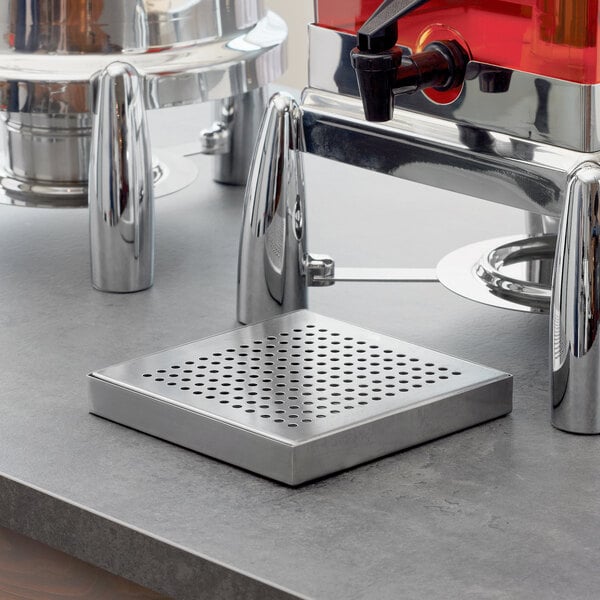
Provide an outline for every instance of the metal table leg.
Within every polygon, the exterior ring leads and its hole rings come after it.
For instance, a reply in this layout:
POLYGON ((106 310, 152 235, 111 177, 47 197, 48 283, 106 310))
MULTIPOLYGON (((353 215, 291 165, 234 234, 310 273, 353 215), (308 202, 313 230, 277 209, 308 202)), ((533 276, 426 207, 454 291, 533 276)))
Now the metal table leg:
POLYGON ((215 159, 215 171, 214 178, 217 182, 236 185, 245 185, 246 183, 255 145, 267 102, 267 93, 265 87, 260 87, 252 91, 225 99, 216 103, 216 120, 223 127, 226 143, 222 153, 217 153, 215 159))

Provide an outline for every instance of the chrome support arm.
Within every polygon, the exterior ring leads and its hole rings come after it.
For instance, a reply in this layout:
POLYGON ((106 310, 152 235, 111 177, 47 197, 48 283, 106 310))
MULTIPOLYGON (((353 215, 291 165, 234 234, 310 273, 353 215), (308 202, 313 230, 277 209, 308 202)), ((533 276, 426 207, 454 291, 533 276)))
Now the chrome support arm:
POLYGON ((555 427, 569 432, 591 434, 600 432, 600 204, 600 165, 592 162, 582 165, 571 177, 567 191, 564 210, 558 237, 554 267, 551 314, 552 422, 555 427))
POLYGON ((332 285, 335 283, 357 283, 361 282, 368 283, 398 283, 439 282, 436 268, 377 268, 335 267, 334 272, 322 275, 316 273, 308 283, 312 286, 319 286, 332 285))
POLYGON ((307 254, 305 260, 307 279, 307 286, 312 287, 324 287, 344 282, 398 283, 403 282, 439 282, 436 269, 418 268, 375 268, 337 267, 333 258, 324 254, 307 254))
POLYGON ((255 153, 250 171, 244 204, 244 211, 239 255, 238 278, 237 315, 239 321, 246 324, 258 322, 277 315, 307 307, 305 205, 305 195, 302 153, 303 143, 302 111, 293 98, 285 94, 276 94, 269 103, 259 135, 255 153))
POLYGON ((335 261, 329 255, 321 254, 307 254, 305 258, 306 284, 310 287, 325 287, 333 285, 336 281, 336 270, 335 261))
POLYGON ((89 202, 92 285, 99 290, 110 292, 132 292, 149 288, 153 283, 154 239, 154 198, 151 154, 142 89, 142 79, 132 65, 119 62, 109 65, 98 74, 93 83, 96 91, 93 112, 93 122, 88 192, 89 202))

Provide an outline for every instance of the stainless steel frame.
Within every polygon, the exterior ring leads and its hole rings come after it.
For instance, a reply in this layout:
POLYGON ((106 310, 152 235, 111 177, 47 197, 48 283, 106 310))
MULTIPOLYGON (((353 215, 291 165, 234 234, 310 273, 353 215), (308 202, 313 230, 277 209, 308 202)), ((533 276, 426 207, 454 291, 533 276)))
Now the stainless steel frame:
POLYGON ((559 216, 562 209, 564 194, 570 175, 581 163, 596 160, 599 155, 574 151, 493 131, 479 129, 457 122, 397 108, 393 120, 385 124, 368 123, 363 119, 361 99, 310 89, 304 92, 302 107, 306 152, 409 180, 546 215, 559 216))
MULTIPOLYGON (((421 93, 396 96, 396 107, 463 124, 476 129, 503 133, 518 138, 584 152, 600 152, 600 86, 580 84, 502 68, 473 61, 468 65, 465 84, 459 98, 450 104, 445 105, 433 103, 421 93)), ((310 47, 309 60, 309 88, 359 98, 358 86, 349 53, 356 44, 356 36, 311 25, 308 30, 310 47)))
MULTIPOLYGON (((469 77, 456 103, 445 106, 436 105, 419 94, 398 98, 393 120, 384 124, 366 122, 349 59, 350 45, 355 45, 352 36, 312 26, 310 30, 310 86, 304 93, 301 108, 290 99, 275 98, 270 107, 291 131, 302 130, 293 138, 278 137, 279 143, 273 143, 274 129, 268 120, 258 147, 246 197, 246 213, 241 237, 238 318, 246 323, 307 306, 304 292, 310 262, 294 235, 295 208, 304 204, 300 179, 302 151, 379 172, 523 209, 552 219, 563 215, 556 251, 551 300, 552 422, 557 428, 580 433, 600 433, 600 342, 598 331, 600 321, 600 209, 597 200, 600 189, 600 147, 596 96, 599 86, 584 86, 500 69, 505 88, 494 86, 495 66, 471 63, 468 68, 469 77), (280 259, 279 289, 294 290, 293 294, 276 295, 266 274, 256 272, 248 278, 249 265, 267 263, 272 238, 280 249, 293 248, 280 259), (281 214, 279 219, 256 220, 260 212, 250 207, 273 207, 263 214, 281 214), (295 167, 282 175, 278 169, 286 163, 295 167), (278 205, 273 199, 286 199, 278 205)), ((302 245, 307 232, 302 228, 302 245)))

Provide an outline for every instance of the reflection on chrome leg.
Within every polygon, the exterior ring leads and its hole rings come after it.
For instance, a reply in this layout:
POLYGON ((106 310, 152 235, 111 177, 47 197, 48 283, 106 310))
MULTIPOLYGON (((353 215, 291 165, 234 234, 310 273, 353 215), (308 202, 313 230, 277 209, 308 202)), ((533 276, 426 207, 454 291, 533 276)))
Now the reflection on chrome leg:
POLYGON ((302 111, 292 97, 284 94, 276 94, 270 102, 260 132, 254 159, 250 171, 246 193, 238 267, 238 321, 249 324, 291 311, 307 307, 306 271, 305 266, 306 245, 304 180, 302 154, 303 144, 302 111))
POLYGON ((133 292, 149 288, 153 282, 154 226, 154 209, 153 174, 149 139, 142 90, 142 81, 134 67, 124 63, 112 63, 96 77, 96 100, 93 112, 94 116, 89 178, 89 200, 92 283, 98 290, 112 292, 133 292))
POLYGON ((247 180, 254 149, 256 143, 261 122, 267 102, 266 91, 263 86, 252 91, 225 99, 216 103, 216 113, 217 122, 223 126, 227 137, 227 151, 223 153, 218 153, 215 159, 215 173, 214 177, 217 182, 236 185, 244 185, 247 180))
POLYGON ((600 433, 600 342, 598 328, 600 321, 600 207, 598 200, 600 193, 600 165, 589 163, 581 166, 573 175, 569 185, 558 239, 555 259, 551 314, 552 408, 552 422, 555 427, 573 433, 600 433))

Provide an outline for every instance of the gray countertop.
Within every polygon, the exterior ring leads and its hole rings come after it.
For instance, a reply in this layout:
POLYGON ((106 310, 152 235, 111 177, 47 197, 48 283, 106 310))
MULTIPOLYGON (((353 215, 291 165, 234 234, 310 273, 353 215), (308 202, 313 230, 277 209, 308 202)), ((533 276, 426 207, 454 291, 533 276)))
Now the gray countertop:
MULTIPOLYGON (((312 310, 515 374, 514 412, 509 416, 296 489, 292 489, 88 414, 86 373, 108 365, 235 327, 235 273, 243 190, 212 183, 209 158, 196 158, 201 173, 193 186, 157 202, 156 284, 151 290, 131 295, 102 294, 90 288, 86 210, 0 209, 0 523, 179 599, 273 599, 297 597, 329 600, 597 598, 600 587, 600 466, 600 437, 571 436, 552 429, 549 420, 547 317, 503 311, 464 300, 434 283, 384 284, 342 284, 309 292, 312 310)), ((465 243, 523 231, 524 217, 518 211, 380 176, 307 156, 307 171, 310 251, 333 254, 340 266, 433 266, 445 253, 465 243)), ((157 136, 164 143, 183 140, 166 127, 157 136)))

